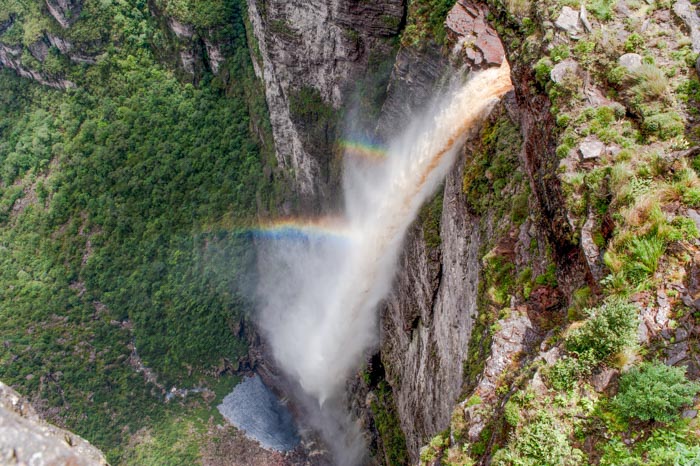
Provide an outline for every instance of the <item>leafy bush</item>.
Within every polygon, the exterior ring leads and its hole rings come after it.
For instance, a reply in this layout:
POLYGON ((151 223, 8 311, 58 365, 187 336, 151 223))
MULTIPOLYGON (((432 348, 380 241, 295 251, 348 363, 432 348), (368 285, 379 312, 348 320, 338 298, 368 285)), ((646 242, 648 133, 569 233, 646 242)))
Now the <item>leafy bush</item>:
POLYGON ((588 350, 579 354, 573 354, 568 357, 560 359, 546 372, 546 378, 554 389, 559 390, 568 390, 574 387, 578 380, 589 375, 598 362, 592 350, 588 350))
POLYGON ((591 316, 582 326, 573 330, 566 340, 567 349, 579 355, 583 355, 590 351, 597 361, 603 361, 625 348, 634 344, 636 340, 636 333, 638 326, 637 307, 618 298, 612 298, 598 308, 583 310, 591 316))
POLYGON ((695 395, 700 389, 700 385, 687 379, 685 375, 685 367, 670 367, 658 362, 649 363, 645 362, 621 376, 619 392, 613 400, 613 404, 622 416, 628 418, 634 418, 644 421, 658 421, 667 423, 679 419, 679 408, 691 404, 695 395))
POLYGON ((538 466, 558 466, 580 464, 584 456, 580 450, 571 447, 568 440, 568 436, 553 418, 545 412, 540 412, 534 420, 526 425, 518 432, 512 434, 507 447, 498 451, 493 457, 492 464, 503 466, 509 465, 538 466))

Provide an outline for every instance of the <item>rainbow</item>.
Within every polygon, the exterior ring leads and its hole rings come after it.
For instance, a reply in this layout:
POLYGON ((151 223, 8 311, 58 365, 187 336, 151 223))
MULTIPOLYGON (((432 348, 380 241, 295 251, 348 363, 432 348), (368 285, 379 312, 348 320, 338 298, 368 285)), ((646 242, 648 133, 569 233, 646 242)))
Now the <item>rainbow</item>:
POLYGON ((388 152, 382 147, 368 143, 348 140, 341 140, 339 145, 344 151, 346 155, 359 157, 372 160, 380 160, 385 158, 388 152))
POLYGON ((329 239, 346 241, 349 237, 349 231, 342 222, 336 219, 302 219, 286 218, 260 225, 256 228, 248 229, 255 236, 268 239, 302 240, 309 239, 329 239))

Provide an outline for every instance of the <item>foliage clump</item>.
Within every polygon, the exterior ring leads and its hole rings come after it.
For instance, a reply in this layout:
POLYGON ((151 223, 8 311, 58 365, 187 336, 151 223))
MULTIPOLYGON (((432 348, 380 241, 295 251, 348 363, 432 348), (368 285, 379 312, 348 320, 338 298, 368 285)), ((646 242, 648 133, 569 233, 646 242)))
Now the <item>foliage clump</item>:
POLYGON ((659 362, 646 362, 622 375, 620 380, 619 391, 613 401, 615 407, 623 417, 644 421, 673 422, 679 418, 679 410, 684 406, 692 404, 694 397, 700 389, 700 384, 688 380, 685 375, 685 367, 671 367, 659 362))
POLYGON ((582 311, 591 317, 581 326, 571 331, 566 340, 566 346, 569 351, 580 355, 590 352, 597 361, 603 361, 625 348, 632 345, 636 340, 636 333, 638 326, 638 311, 635 305, 618 298, 612 298, 599 307, 582 311))

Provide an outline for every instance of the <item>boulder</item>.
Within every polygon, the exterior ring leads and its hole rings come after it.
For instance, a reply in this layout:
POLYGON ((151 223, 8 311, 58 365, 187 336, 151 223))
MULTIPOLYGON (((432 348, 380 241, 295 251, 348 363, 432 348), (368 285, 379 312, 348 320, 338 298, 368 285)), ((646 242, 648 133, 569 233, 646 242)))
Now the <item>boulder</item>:
POLYGON ((634 53, 627 53, 619 57, 618 62, 620 66, 625 68, 629 71, 632 71, 637 68, 641 66, 642 62, 642 56, 638 54, 634 53))
POLYGON ((555 65, 552 69, 550 73, 550 77, 555 83, 560 84, 562 83, 567 75, 577 75, 580 70, 578 63, 572 59, 567 59, 555 65))
POLYGON ((579 154, 582 160, 585 161, 595 159, 599 157, 603 152, 605 148, 604 144, 596 138, 592 136, 588 136, 580 145, 578 149, 579 154))
POLYGON ((555 26, 560 29, 566 32, 569 36, 573 37, 577 36, 580 31, 580 23, 579 12, 567 6, 564 6, 559 16, 555 22, 555 26))

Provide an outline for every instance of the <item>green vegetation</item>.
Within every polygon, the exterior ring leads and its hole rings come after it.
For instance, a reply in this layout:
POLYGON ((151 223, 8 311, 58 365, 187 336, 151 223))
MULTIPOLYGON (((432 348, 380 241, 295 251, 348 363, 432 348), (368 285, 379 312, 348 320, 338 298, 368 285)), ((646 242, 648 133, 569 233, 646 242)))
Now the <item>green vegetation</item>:
POLYGON ((570 332, 566 340, 566 346, 569 351, 581 355, 590 351, 597 361, 605 361, 623 349, 632 345, 636 340, 636 333, 638 326, 638 311, 636 306, 618 299, 611 299, 599 307, 583 311, 590 316, 583 324, 570 332))
POLYGON ((448 13, 455 3, 450 0, 413 0, 409 4, 408 20, 401 37, 401 42, 403 46, 423 47, 426 42, 431 40, 440 45, 445 45, 447 40, 447 34, 444 27, 444 23, 448 13))
POLYGON ((382 442, 386 464, 393 466, 403 465, 408 463, 408 452, 406 446, 405 436, 401 428, 399 419, 394 406, 393 401, 391 388, 387 382, 382 380, 375 391, 377 399, 371 403, 371 408, 377 430, 378 431, 382 442))
POLYGON ((438 193, 434 196, 432 200, 423 206, 419 214, 419 218, 422 224, 423 238, 426 244, 430 248, 437 248, 441 245, 440 230, 443 201, 443 189, 438 189, 438 193))
MULTIPOLYGON (((265 104, 252 98, 254 77, 246 46, 241 2, 170 2, 161 4, 182 20, 205 28, 225 24, 227 58, 219 77, 204 75, 197 88, 176 79, 173 72, 160 66, 148 39, 165 40, 145 2, 86 2, 79 21, 64 34, 78 43, 104 37, 97 64, 63 66, 48 62, 36 66, 52 66, 79 85, 77 89, 59 93, 0 71, 0 378, 34 400, 52 421, 64 425, 103 448, 112 463, 170 464, 173 457, 187 462, 197 455, 197 443, 186 440, 171 442, 188 422, 203 428, 202 421, 187 421, 181 426, 176 419, 191 419, 193 408, 201 408, 200 419, 208 419, 216 409, 208 403, 164 402, 160 389, 145 380, 129 363, 132 342, 146 365, 156 372, 160 383, 168 387, 230 387, 230 377, 216 379, 225 359, 234 362, 247 351, 238 334, 249 306, 244 294, 252 258, 251 238, 240 232, 252 221, 258 207, 273 205, 269 179, 262 178, 270 147, 260 148, 251 130, 265 132, 265 104), (135 454, 127 445, 138 430, 155 431, 153 443, 144 443, 135 454)), ((44 18, 33 2, 14 3, 10 11, 17 15, 15 26, 27 31, 33 18, 44 18)), ((50 21, 40 24, 40 32, 54 27, 50 21)))
POLYGON ((667 366, 661 363, 656 362, 652 363, 643 363, 638 367, 633 368, 622 376, 620 381, 619 392, 613 400, 613 405, 619 412, 622 417, 638 419, 642 421, 655 421, 668 423, 679 419, 680 409, 693 403, 693 399, 700 389, 700 384, 688 380, 685 375, 685 368, 667 366))
POLYGON ((554 466, 580 464, 585 457, 581 451, 570 446, 568 436, 561 425, 552 417, 543 411, 540 411, 535 418, 530 420, 517 434, 512 437, 508 447, 500 450, 493 456, 492 463, 496 465, 531 465, 554 466))

